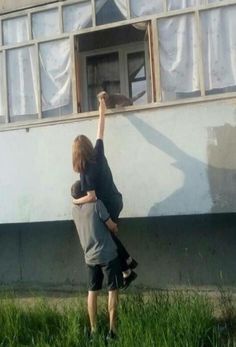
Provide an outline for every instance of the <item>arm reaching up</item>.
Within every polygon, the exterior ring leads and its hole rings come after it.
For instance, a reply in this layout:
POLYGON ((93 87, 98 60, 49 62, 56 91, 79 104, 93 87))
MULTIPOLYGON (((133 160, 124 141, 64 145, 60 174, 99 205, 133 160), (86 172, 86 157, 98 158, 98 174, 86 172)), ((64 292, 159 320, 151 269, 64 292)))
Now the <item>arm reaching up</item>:
POLYGON ((100 102, 99 107, 99 116, 97 132, 97 139, 101 139, 103 140, 104 135, 105 123, 105 119, 106 105, 104 99, 105 98, 100 98, 99 101, 100 102))

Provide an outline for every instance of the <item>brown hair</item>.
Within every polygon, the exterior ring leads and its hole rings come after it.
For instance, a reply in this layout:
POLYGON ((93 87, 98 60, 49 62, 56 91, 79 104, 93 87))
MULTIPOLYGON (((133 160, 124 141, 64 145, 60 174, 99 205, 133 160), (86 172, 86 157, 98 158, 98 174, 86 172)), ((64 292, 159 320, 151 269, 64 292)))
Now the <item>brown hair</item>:
POLYGON ((94 149, 92 144, 90 140, 84 135, 80 135, 75 138, 75 139, 73 143, 72 152, 72 159, 73 167, 74 171, 80 173, 84 171, 86 166, 86 163, 94 161, 94 149))

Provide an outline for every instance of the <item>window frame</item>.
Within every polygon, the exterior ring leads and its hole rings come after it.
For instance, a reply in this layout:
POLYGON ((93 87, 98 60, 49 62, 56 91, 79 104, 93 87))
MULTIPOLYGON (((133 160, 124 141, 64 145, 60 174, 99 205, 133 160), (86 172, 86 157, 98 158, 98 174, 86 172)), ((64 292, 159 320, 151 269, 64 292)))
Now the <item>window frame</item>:
MULTIPOLYGON (((150 79, 150 73, 149 64, 147 64, 148 60, 148 53, 147 48, 145 42, 143 44, 136 42, 135 43, 119 45, 90 51, 87 51, 79 53, 80 65, 81 71, 80 82, 81 96, 81 101, 82 109, 88 109, 88 94, 87 89, 88 83, 87 79, 86 60, 89 57, 106 54, 113 53, 118 53, 119 65, 120 85, 121 89, 121 94, 128 95, 128 70, 127 57, 129 53, 133 53, 143 51, 145 55, 145 60, 146 64, 145 67, 147 79, 147 93, 149 98, 151 98, 151 90, 149 81, 150 79)), ((93 112, 91 111, 84 111, 87 112, 93 112)))
POLYGON ((78 100, 79 88, 76 76, 80 62, 76 62, 76 36, 90 32, 112 28, 143 22, 151 22, 148 28, 149 46, 149 51, 151 62, 150 67, 152 98, 151 103, 126 107, 123 111, 131 111, 171 106, 185 104, 197 103, 212 100, 219 100, 236 97, 236 92, 229 92, 210 95, 206 95, 205 90, 203 68, 203 59, 201 32, 200 12, 212 9, 236 5, 236 0, 217 1, 209 4, 207 0, 205 0, 204 5, 175 10, 167 10, 167 0, 163 0, 163 12, 154 14, 131 18, 130 4, 130 0, 127 0, 127 19, 120 21, 96 26, 95 19, 95 0, 90 0, 92 5, 92 26, 69 33, 63 33, 63 7, 84 2, 89 0, 68 0, 25 9, 20 9, 0 16, 0 50, 3 55, 3 63, 4 75, 3 86, 5 98, 3 108, 5 111, 5 123, 0 123, 0 131, 11 130, 19 128, 26 128, 50 124, 64 123, 74 121, 80 118, 94 117, 99 112, 95 111, 78 113, 78 100), (198 41, 198 47, 197 47, 199 66, 199 79, 201 95, 196 97, 169 101, 161 101, 160 74, 160 62, 158 46, 158 39, 157 20, 163 18, 174 17, 192 12, 195 18, 198 41), (71 73, 72 93, 73 113, 65 116, 57 116, 45 118, 42 117, 41 100, 40 75, 38 53, 40 43, 62 39, 66 38, 70 41, 71 61, 71 73), (36 102, 38 109, 38 120, 20 121, 16 123, 10 123, 7 98, 6 53, 8 49, 19 48, 31 45, 35 45, 36 50, 37 80, 38 92, 36 96, 36 102), (54 8, 58 9, 60 34, 45 38, 33 39, 32 30, 32 14, 49 10, 54 8), (3 45, 3 20, 10 19, 19 17, 27 15, 29 32, 29 40, 24 42, 11 45, 3 45))

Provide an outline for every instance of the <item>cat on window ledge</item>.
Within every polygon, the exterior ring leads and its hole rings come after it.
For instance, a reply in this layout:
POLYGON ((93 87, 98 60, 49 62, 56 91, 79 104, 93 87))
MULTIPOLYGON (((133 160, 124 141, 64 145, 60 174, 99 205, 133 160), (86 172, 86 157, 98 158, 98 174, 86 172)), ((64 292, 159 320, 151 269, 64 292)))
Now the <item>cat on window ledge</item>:
POLYGON ((126 95, 118 94, 109 94, 105 91, 103 91, 97 94, 97 96, 98 100, 102 98, 104 99, 106 106, 109 109, 113 108, 122 107, 133 105, 134 100, 135 101, 144 95, 146 91, 143 91, 138 94, 134 97, 132 99, 125 96, 126 95))

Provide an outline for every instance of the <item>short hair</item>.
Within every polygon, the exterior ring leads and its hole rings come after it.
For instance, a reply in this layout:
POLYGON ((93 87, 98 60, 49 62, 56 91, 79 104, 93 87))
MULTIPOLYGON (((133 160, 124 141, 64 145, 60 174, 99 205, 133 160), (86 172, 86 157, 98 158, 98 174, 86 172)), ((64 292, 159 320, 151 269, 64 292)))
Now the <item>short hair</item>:
POLYGON ((81 189, 81 184, 80 180, 77 180, 71 187, 71 194, 74 199, 77 199, 82 197, 86 195, 86 192, 83 192, 81 189))

